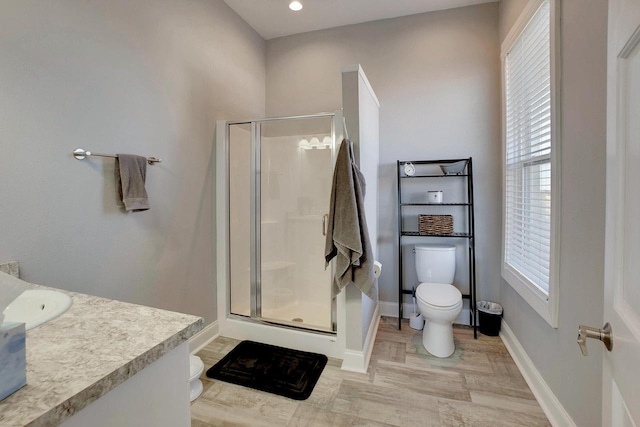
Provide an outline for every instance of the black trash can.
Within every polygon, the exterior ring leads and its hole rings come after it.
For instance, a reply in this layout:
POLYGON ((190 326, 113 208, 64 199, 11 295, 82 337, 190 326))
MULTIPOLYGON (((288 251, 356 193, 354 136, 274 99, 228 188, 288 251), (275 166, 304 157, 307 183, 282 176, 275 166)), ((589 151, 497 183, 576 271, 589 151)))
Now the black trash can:
POLYGON ((503 314, 503 307, 498 303, 486 301, 480 301, 477 303, 477 307, 479 314, 479 329, 482 334, 490 336, 498 336, 500 331, 502 314, 503 314))

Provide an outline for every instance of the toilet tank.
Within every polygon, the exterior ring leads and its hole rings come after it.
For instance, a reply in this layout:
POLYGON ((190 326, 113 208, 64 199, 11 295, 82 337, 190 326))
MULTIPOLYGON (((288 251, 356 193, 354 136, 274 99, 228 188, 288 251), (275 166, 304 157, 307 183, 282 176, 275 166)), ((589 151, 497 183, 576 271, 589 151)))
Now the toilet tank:
POLYGON ((420 283, 441 283, 452 284, 454 279, 455 271, 456 251, 456 247, 452 245, 438 244, 440 245, 415 245, 415 264, 417 276, 420 283))

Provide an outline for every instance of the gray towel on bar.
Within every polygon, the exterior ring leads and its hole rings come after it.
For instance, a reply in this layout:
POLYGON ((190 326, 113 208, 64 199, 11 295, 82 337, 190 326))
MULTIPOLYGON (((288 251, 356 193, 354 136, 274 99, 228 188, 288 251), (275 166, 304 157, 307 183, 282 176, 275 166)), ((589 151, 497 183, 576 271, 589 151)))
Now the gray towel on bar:
POLYGON ((365 182, 364 177, 353 160, 351 142, 345 139, 340 146, 335 165, 331 195, 327 235, 325 245, 325 260, 327 265, 332 258, 336 257, 336 271, 333 283, 332 296, 336 295, 347 285, 352 283, 371 299, 377 300, 377 279, 374 274, 374 261, 366 221, 364 209, 365 182))
POLYGON ((141 156, 125 154, 117 154, 115 169, 116 186, 119 197, 122 201, 127 211, 143 211, 149 209, 149 205, 147 193, 145 187, 147 159, 141 156))

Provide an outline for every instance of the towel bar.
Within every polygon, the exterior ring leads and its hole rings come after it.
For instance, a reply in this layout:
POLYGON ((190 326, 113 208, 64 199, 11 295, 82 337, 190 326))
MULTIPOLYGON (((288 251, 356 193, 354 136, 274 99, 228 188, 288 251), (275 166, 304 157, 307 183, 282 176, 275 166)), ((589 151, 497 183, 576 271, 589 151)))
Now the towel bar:
MULTIPOLYGON (((73 156, 78 160, 82 160, 86 157, 92 156, 101 157, 106 157, 117 158, 117 155, 97 153, 93 153, 90 151, 85 150, 81 148, 77 148, 77 149, 73 151, 73 156)), ((162 161, 161 159, 154 157, 147 157, 147 161, 149 165, 153 165, 162 161)))

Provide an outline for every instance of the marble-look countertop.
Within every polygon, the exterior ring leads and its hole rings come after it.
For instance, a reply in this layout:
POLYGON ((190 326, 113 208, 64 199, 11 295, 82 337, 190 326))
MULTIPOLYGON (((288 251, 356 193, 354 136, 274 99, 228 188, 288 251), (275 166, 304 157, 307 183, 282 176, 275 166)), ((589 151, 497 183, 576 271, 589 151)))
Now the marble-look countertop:
POLYGON ((27 352, 27 385, 0 402, 0 426, 55 426, 68 418, 191 337, 203 328, 203 319, 199 317, 77 293, 35 285, 34 288, 53 289, 70 295, 73 300, 72 306, 61 316, 27 332, 26 344, 27 352))

